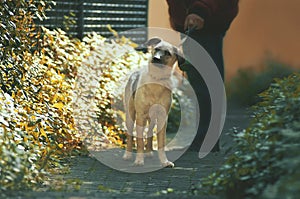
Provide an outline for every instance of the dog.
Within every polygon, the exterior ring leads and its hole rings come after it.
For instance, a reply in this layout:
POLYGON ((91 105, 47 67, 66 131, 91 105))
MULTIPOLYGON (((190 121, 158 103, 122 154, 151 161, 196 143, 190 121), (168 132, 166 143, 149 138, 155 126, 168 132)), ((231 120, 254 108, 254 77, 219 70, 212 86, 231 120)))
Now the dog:
POLYGON ((127 143, 126 150, 123 156, 124 161, 132 159, 133 143, 133 134, 134 124, 136 124, 136 130, 137 152, 136 158, 134 162, 134 166, 144 166, 144 156, 149 157, 153 157, 153 130, 156 124, 157 130, 158 154, 162 167, 174 167, 174 163, 168 160, 165 151, 166 131, 168 115, 172 101, 172 90, 178 85, 179 79, 178 74, 176 77, 175 69, 177 64, 182 58, 180 55, 180 50, 176 47, 165 41, 159 38, 152 38, 145 43, 150 53, 150 58, 147 67, 135 72, 130 76, 125 88, 124 100, 124 104, 126 116, 127 138, 127 143), (144 153, 145 144, 144 143, 144 131, 147 124, 149 125, 147 134, 146 153, 144 153))

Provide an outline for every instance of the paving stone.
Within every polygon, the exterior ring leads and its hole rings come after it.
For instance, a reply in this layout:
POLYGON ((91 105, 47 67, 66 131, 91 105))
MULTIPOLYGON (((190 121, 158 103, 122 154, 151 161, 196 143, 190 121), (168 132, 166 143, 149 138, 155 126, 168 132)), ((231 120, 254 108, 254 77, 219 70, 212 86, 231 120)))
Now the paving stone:
MULTIPOLYGON (((47 191, 49 192, 28 192, 16 193, 14 197, 8 198, 25 199, 30 198, 61 199, 79 199, 108 198, 184 198, 189 198, 214 199, 218 196, 193 195, 191 190, 196 187, 201 179, 209 174, 220 166, 224 160, 224 152, 229 144, 218 153, 211 153, 202 159, 198 159, 198 152, 187 151, 182 157, 175 161, 175 169, 166 168, 148 173, 128 173, 115 170, 103 164, 92 157, 75 157, 70 160, 70 164, 71 168, 69 173, 62 176, 53 176, 57 179, 72 180, 77 180, 81 181, 80 189, 76 191, 71 189, 63 192, 47 191)), ((228 113, 225 124, 224 131, 227 131, 234 126, 239 126, 244 127, 247 123, 247 119, 244 110, 235 110, 228 113)), ((231 143, 233 138, 223 133, 221 137, 221 143, 231 143)), ((120 156, 121 152, 116 154, 120 156)), ((120 158, 118 161, 122 161, 120 158)))

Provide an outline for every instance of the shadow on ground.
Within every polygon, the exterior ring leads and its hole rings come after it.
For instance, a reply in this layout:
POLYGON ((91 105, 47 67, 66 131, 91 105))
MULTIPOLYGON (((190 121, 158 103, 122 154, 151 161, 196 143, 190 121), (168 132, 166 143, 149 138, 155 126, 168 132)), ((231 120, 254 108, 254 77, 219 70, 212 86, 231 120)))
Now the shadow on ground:
MULTIPOLYGON (((245 110, 241 108, 233 108, 228 111, 224 128, 221 138, 222 151, 217 153, 210 153, 204 159, 199 159, 197 152, 188 151, 175 162, 175 168, 165 168, 146 173, 130 173, 113 169, 103 164, 95 158, 91 156, 81 157, 74 157, 70 159, 70 170, 67 174, 54 176, 53 180, 59 182, 68 182, 65 184, 63 183, 62 190, 34 192, 25 192, 13 194, 18 196, 11 198, 64 198, 73 199, 96 198, 178 198, 219 198, 216 196, 207 196, 202 194, 198 195, 193 194, 201 179, 209 174, 220 166, 224 160, 225 156, 224 152, 232 145, 232 138, 225 133, 234 127, 245 128, 249 120, 245 110)), ((112 149, 114 153, 110 151, 103 152, 114 154, 111 158, 120 164, 126 164, 129 169, 134 161, 125 163, 121 158, 123 154, 122 150, 112 149)), ((159 164, 159 162, 152 161, 153 164, 159 164)), ((152 160, 146 160, 146 164, 152 160)))

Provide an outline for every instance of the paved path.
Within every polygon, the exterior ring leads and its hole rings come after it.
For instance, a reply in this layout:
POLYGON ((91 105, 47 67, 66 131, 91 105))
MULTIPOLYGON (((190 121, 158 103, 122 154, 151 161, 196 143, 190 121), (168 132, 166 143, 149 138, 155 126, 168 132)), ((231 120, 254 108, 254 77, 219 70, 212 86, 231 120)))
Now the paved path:
POLYGON ((53 177, 59 182, 69 182, 64 186, 62 191, 30 192, 20 193, 17 198, 47 198, 51 199, 56 198, 80 199, 89 198, 205 198, 218 198, 213 196, 197 195, 192 194, 202 177, 206 176, 219 166, 224 162, 224 152, 232 143, 231 137, 225 134, 233 127, 246 127, 248 118, 245 114, 244 109, 229 109, 226 119, 224 130, 221 139, 222 151, 218 153, 211 153, 202 159, 198 159, 198 153, 188 151, 180 158, 175 163, 175 168, 166 168, 148 173, 135 174, 118 171, 105 166, 94 158, 90 157, 72 157, 69 163, 71 166, 70 172, 64 175, 53 177))

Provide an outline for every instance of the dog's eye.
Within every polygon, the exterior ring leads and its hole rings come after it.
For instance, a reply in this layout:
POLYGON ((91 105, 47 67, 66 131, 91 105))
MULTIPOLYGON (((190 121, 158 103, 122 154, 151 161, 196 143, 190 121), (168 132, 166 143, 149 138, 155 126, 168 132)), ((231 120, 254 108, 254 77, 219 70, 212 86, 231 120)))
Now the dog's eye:
POLYGON ((171 53, 168 51, 164 51, 164 55, 167 56, 171 56, 171 53))

